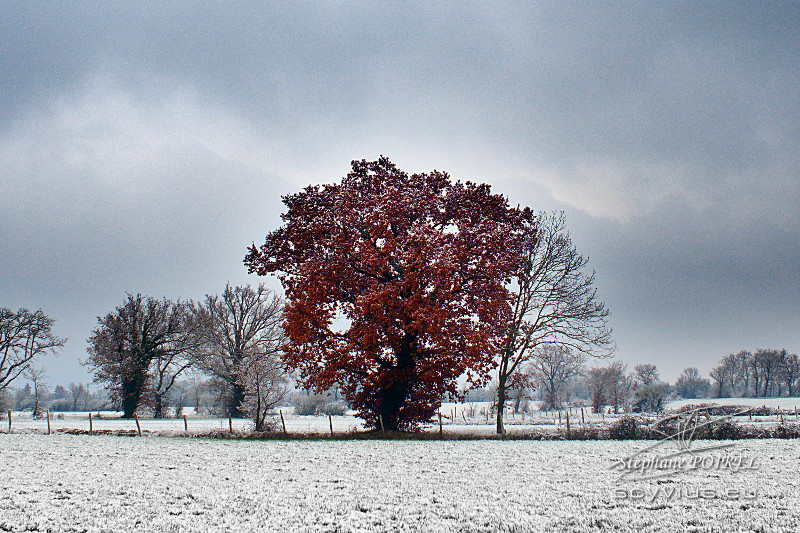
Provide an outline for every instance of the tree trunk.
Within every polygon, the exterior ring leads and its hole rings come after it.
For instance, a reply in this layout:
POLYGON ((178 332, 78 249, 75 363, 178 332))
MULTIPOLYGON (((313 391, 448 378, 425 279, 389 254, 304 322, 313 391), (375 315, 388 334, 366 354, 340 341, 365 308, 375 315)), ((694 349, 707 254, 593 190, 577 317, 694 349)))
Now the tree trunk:
POLYGON ((39 418, 41 415, 39 403, 39 399, 38 388, 39 387, 35 388, 34 405, 32 416, 35 419, 39 418))
POLYGON ((506 383, 507 377, 501 372, 498 377, 497 400, 496 432, 501 435, 505 433, 503 418, 506 398, 506 383))
POLYGON ((382 428, 388 431, 397 431, 401 429, 401 421, 399 418, 399 411, 406 399, 410 383, 408 380, 399 380, 383 392, 381 404, 378 413, 381 420, 382 418, 382 428))
POLYGON ((396 365, 393 372, 394 381, 387 388, 382 391, 380 405, 377 413, 380 419, 375 421, 376 429, 382 425, 383 429, 390 431, 403 430, 403 421, 398 414, 405 403, 412 386, 415 375, 414 367, 416 358, 415 348, 416 336, 412 333, 407 333, 400 345, 395 349, 396 365))
POLYGON ((154 418, 159 419, 164 418, 163 399, 163 395, 155 395, 154 402, 154 418))
POLYGON ((129 419, 133 417, 138 407, 139 399, 138 395, 132 395, 128 395, 122 400, 121 405, 123 413, 122 418, 129 419))
POLYGON ((123 418, 129 419, 133 417, 140 404, 142 394, 146 381, 146 376, 140 373, 138 373, 122 384, 123 394, 122 393, 121 405, 123 412, 123 418))
POLYGON ((228 407, 228 415, 233 418, 245 418, 245 414, 242 409, 242 406, 245 400, 245 387, 239 383, 233 383, 232 385, 231 394, 228 407))

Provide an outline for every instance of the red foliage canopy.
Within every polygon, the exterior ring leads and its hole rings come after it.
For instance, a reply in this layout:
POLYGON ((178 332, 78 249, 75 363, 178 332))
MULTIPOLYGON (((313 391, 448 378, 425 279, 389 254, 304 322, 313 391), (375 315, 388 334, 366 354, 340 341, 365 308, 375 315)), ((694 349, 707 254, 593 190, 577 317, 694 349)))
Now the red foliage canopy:
POLYGON ((283 197, 288 210, 283 216, 284 225, 267 236, 264 246, 251 248, 244 261, 251 273, 278 273, 286 291, 285 326, 289 341, 285 347, 285 362, 299 371, 303 385, 322 391, 336 384, 371 427, 378 427, 380 415, 387 429, 409 429, 433 416, 445 392, 456 393, 457 378, 465 373, 475 381, 488 374, 499 341, 498 332, 508 317, 510 295, 505 285, 519 264, 524 225, 533 219, 530 210, 510 208, 505 197, 491 193, 489 185, 455 182, 444 172, 407 175, 384 157, 375 162, 353 161, 352 170, 340 184, 307 187, 299 193, 283 197))

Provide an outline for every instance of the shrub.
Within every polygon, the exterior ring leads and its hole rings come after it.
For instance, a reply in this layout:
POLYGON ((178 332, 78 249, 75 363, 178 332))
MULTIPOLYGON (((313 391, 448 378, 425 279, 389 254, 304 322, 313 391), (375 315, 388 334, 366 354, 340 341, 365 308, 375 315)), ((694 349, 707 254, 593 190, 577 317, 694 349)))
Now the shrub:
POLYGON ((570 440, 600 440, 601 438, 599 431, 595 428, 580 428, 573 430, 566 434, 566 437, 570 440))
POLYGON ((733 440, 741 438, 742 434, 738 425, 728 420, 723 420, 716 424, 712 431, 712 435, 714 439, 723 440, 733 440))
POLYGON ((330 397, 326 395, 318 394, 297 393, 293 396, 292 403, 296 415, 317 415, 321 414, 328 415, 344 415, 348 409, 342 402, 332 401, 330 397))
POLYGON ((630 416, 624 416, 614 423, 609 430, 609 435, 611 439, 620 440, 629 440, 637 438, 637 422, 635 418, 630 416))
POLYGON ((325 402, 320 409, 320 413, 326 415, 337 416, 341 416, 347 413, 347 407, 343 404, 339 402, 325 402))
POLYGON ((49 410, 53 412, 63 412, 72 411, 73 404, 71 400, 67 399, 54 400, 50 405, 49 410))
POLYGON ((754 407, 750 410, 748 414, 752 414, 754 416, 772 416, 780 414, 780 409, 764 406, 760 406, 758 407, 754 407))
POLYGON ((777 413, 777 409, 766 407, 757 407, 748 410, 747 406, 737 405, 718 405, 711 403, 702 403, 698 404, 688 404, 677 409, 676 412, 683 413, 689 412, 698 409, 703 409, 703 412, 711 416, 729 416, 738 414, 746 411, 754 415, 773 415, 777 413))

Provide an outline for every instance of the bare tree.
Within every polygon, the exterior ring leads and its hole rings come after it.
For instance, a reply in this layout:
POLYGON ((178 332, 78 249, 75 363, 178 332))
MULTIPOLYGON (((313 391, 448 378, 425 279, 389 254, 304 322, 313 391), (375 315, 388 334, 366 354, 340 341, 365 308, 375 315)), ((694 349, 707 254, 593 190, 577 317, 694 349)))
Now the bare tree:
POLYGON ((87 391, 83 384, 79 383, 71 382, 69 385, 69 389, 72 401, 72 411, 78 411, 78 407, 80 399, 87 394, 87 391))
POLYGON ((609 383, 608 368, 604 367, 597 367, 589 369, 586 373, 587 383, 592 403, 593 413, 599 413, 603 409, 607 402, 609 394, 609 383))
POLYGON ((211 374, 222 384, 226 398, 226 408, 230 416, 241 417, 245 414, 241 408, 246 398, 244 366, 247 353, 263 353, 266 347, 273 349, 283 340, 282 319, 283 301, 263 284, 259 284, 254 290, 251 286, 235 287, 227 285, 222 295, 207 295, 203 303, 192 303, 192 310, 196 320, 203 326, 200 332, 202 340, 201 347, 196 356, 196 361, 200 368, 211 374))
POLYGON ((668 384, 660 382, 654 382, 647 385, 640 386, 634 393, 633 408, 634 412, 658 412, 663 410, 664 403, 669 393, 670 388, 668 384))
POLYGON ((154 418, 164 418, 166 411, 165 400, 173 389, 179 376, 185 371, 192 366, 192 360, 189 354, 194 348, 196 339, 191 333, 191 325, 181 334, 182 338, 177 341, 182 348, 162 351, 153 359, 151 366, 150 388, 153 398, 154 418))
POLYGON ((675 391, 681 396, 686 399, 703 398, 707 396, 710 386, 709 380, 702 378, 698 369, 694 367, 684 368, 675 385, 675 391))
POLYGON ((146 398, 146 393, 166 394, 177 376, 186 366, 173 364, 179 359, 186 356, 194 338, 187 320, 188 315, 183 304, 154 298, 128 294, 126 302, 104 317, 98 317, 99 325, 89 339, 88 358, 85 364, 93 369, 95 382, 104 382, 114 398, 120 402, 124 418, 131 418, 146 398), (156 368, 165 372, 154 380, 150 370, 154 363, 156 368))
POLYGON ((718 398, 734 395, 737 388, 738 379, 741 374, 740 364, 741 364, 740 358, 735 354, 729 354, 722 359, 719 364, 711 370, 710 376, 715 383, 715 394, 718 398))
POLYGON ((522 268, 512 281, 515 286, 511 317, 504 331, 504 340, 498 356, 497 403, 497 433, 503 434, 503 413, 508 389, 516 373, 521 371, 532 356, 536 347, 542 344, 559 344, 585 355, 609 355, 614 349, 611 330, 607 325, 608 309, 597 299, 593 273, 584 272, 589 259, 578 254, 565 227, 564 213, 540 213, 535 226, 529 226, 522 268))
POLYGON ((270 413, 278 403, 286 399, 290 391, 287 375, 277 354, 277 346, 257 346, 245 355, 240 368, 241 374, 241 384, 244 390, 244 402, 239 408, 254 421, 254 431, 265 431, 271 429, 268 423, 268 417, 270 413))
POLYGON ((56 349, 64 345, 65 339, 54 336, 51 330, 55 320, 49 318, 41 309, 34 312, 25 309, 21 309, 15 312, 7 308, 0 308, 0 390, 6 389, 15 379, 19 377, 36 358, 47 353, 55 353, 56 349))
MULTIPOLYGON (((757 349, 753 356, 753 365, 757 370, 762 387, 762 392, 761 396, 767 397, 776 395, 774 389, 777 383, 780 370, 783 365, 783 361, 787 354, 786 350, 766 349, 757 349)), ((756 389, 756 396, 759 396, 758 386, 756 389)))
POLYGON ((561 409, 563 388, 568 381, 582 372, 586 357, 582 352, 573 351, 570 347, 554 344, 544 344, 537 347, 535 354, 530 363, 531 373, 542 387, 543 409, 561 409))
POLYGON ((633 378, 638 386, 647 386, 655 384, 661 380, 656 365, 652 364, 638 364, 634 366, 634 373, 633 378))
POLYGON ((795 393, 795 389, 797 381, 800 376, 800 360, 796 354, 787 354, 784 358, 780 370, 781 378, 787 389, 787 393, 788 397, 793 397, 795 393))
POLYGON ((735 362, 734 384, 732 393, 742 397, 749 396, 750 384, 753 380, 751 368, 749 362, 752 357, 752 353, 748 351, 744 350, 735 355, 736 363, 735 362))
POLYGON ((47 387, 43 380, 47 377, 46 373, 46 369, 42 367, 38 368, 32 366, 28 366, 22 375, 31 382, 33 390, 33 395, 34 399, 32 417, 34 418, 38 418, 42 417, 41 402, 42 397, 47 394, 47 387))
POLYGON ((627 366, 617 360, 606 367, 606 375, 608 383, 608 388, 614 412, 618 413, 621 407, 624 407, 630 391, 630 383, 626 372, 627 366))

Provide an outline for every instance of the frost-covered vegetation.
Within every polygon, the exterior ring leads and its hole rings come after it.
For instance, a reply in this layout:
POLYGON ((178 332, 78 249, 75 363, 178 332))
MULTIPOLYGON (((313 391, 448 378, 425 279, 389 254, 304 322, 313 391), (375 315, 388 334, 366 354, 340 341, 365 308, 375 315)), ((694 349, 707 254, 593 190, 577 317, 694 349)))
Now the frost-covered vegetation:
POLYGON ((0 531, 31 531, 88 532, 137 530, 142 531, 484 531, 634 532, 675 531, 797 531, 800 525, 800 481, 797 476, 800 453, 794 441, 749 441, 737 443, 735 452, 758 457, 759 471, 685 473, 666 480, 643 482, 618 481, 616 473, 608 469, 617 459, 641 448, 642 442, 566 442, 250 441, 233 443, 221 440, 17 435, 0 436, 0 531), (759 491, 753 500, 705 499, 655 497, 652 501, 619 499, 614 488, 653 490, 671 487, 725 489, 744 486, 759 491))
MULTIPOLYGON (((712 416, 734 415, 725 424, 726 433, 719 435, 716 421, 708 434, 698 434, 698 438, 796 438, 800 433, 800 412, 795 412, 794 405, 800 406, 800 398, 782 399, 733 399, 671 402, 668 411, 660 413, 616 413, 609 407, 596 414, 588 407, 574 407, 557 410, 538 410, 533 402, 517 413, 509 406, 506 417, 505 437, 528 439, 606 439, 621 421, 633 416, 639 428, 636 438, 658 438, 659 433, 648 430, 662 419, 694 407, 720 406, 709 411, 712 416)), ((282 406, 268 416, 268 428, 275 437, 282 438, 284 424, 289 437, 305 438, 316 435, 327 438, 332 428, 337 438, 362 438, 352 433, 368 431, 362 420, 351 411, 343 413, 338 408, 339 404, 329 402, 327 397, 302 394, 294 406, 282 406), (326 410, 332 406, 337 407, 336 412, 326 410)), ((229 436, 231 429, 236 437, 270 438, 270 433, 250 433, 255 430, 253 420, 237 418, 231 419, 205 415, 186 407, 186 418, 158 419, 140 417, 139 422, 143 434, 166 436, 229 436)), ((494 411, 489 400, 463 403, 444 402, 440 408, 443 437, 449 439, 495 436, 494 411)), ((121 412, 107 411, 94 411, 91 425, 86 412, 51 413, 50 428, 52 432, 85 433, 91 428, 96 433, 111 432, 124 435, 137 433, 137 421, 121 418, 121 412)), ((14 433, 46 433, 49 428, 47 418, 34 418, 30 412, 14 412, 12 417, 14 433)), ((440 430, 438 421, 420 426, 421 435, 409 434, 407 438, 437 438, 440 430)), ((3 422, 0 430, 7 431, 7 422, 3 422)))

